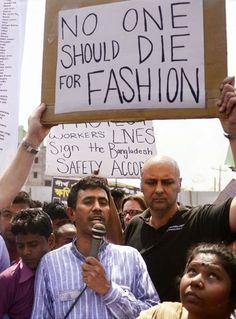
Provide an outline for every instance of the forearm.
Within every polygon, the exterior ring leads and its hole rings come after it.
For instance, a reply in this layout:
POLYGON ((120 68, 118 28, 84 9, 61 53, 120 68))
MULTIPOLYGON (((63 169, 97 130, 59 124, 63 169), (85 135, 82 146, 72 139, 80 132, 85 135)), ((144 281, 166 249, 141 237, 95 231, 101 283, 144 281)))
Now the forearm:
POLYGON ((50 128, 41 124, 40 120, 42 115, 46 108, 45 104, 43 103, 35 109, 29 118, 28 123, 28 131, 24 139, 29 144, 25 144, 25 146, 21 143, 13 160, 0 178, 0 209, 7 207, 12 201, 16 195, 21 189, 25 182, 27 178, 29 173, 36 154, 32 154, 33 149, 37 149, 43 141, 49 132, 50 128))
POLYGON ((103 297, 104 302, 106 306, 110 311, 113 314, 114 318, 132 319, 137 317, 141 311, 149 308, 159 301, 155 298, 155 302, 147 299, 144 301, 136 298, 130 290, 129 288, 121 287, 113 282, 110 291, 103 297))
POLYGON ((236 167, 236 139, 232 139, 231 141, 230 139, 230 145, 234 161, 234 167, 236 167))
POLYGON ((15 157, 3 174, 0 179, 0 209, 4 208, 10 205, 12 201, 24 184, 27 178, 31 168, 33 161, 34 161, 35 155, 26 151, 26 150, 21 143, 16 153, 15 157))

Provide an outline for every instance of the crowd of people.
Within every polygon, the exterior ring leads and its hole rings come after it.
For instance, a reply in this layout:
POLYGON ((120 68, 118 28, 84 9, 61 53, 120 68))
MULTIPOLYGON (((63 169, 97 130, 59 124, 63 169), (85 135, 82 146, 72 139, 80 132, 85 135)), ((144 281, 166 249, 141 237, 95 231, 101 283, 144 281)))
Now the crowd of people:
MULTIPOLYGON (((181 175, 177 162, 166 155, 160 155, 149 158, 143 165, 140 180, 142 194, 129 195, 113 197, 106 180, 96 174, 82 178, 71 187, 66 206, 59 202, 51 203, 42 203, 32 200, 29 195, 21 190, 28 175, 39 146, 50 131, 50 127, 41 124, 40 119, 46 107, 43 103, 30 115, 27 135, 19 147, 14 159, 0 178, 0 318, 35 319, 79 318, 88 319, 136 318, 221 319, 235 318, 236 300, 236 255, 229 244, 235 240, 236 228, 236 198, 230 198, 220 205, 212 205, 208 204, 196 207, 188 207, 177 201, 181 186, 181 175)), ((225 136, 229 141, 236 164, 236 95, 233 77, 228 77, 221 83, 219 99, 217 104, 220 119, 225 136)))

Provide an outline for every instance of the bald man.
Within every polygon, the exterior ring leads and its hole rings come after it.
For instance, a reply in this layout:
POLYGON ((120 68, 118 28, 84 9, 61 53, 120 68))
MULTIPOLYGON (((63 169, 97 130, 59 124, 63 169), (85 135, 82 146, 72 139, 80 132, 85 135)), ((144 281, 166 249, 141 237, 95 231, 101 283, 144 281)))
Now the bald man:
MULTIPOLYGON (((236 233, 236 199, 232 197, 219 206, 211 205, 206 205, 195 207, 186 207, 178 203, 177 198, 181 188, 181 179, 179 167, 175 160, 166 156, 155 156, 146 161, 143 167, 141 175, 141 189, 144 195, 146 203, 149 208, 140 215, 132 219, 128 225, 125 232, 125 244, 132 246, 138 249, 142 255, 146 263, 151 278, 159 294, 161 301, 179 301, 177 278, 183 273, 187 251, 194 244, 201 242, 210 242, 227 241, 236 233)), ((218 103, 219 111, 223 113, 221 121, 226 136, 229 140, 235 159, 236 155, 236 96, 234 88, 234 78, 226 78, 221 85, 221 95, 218 103)))

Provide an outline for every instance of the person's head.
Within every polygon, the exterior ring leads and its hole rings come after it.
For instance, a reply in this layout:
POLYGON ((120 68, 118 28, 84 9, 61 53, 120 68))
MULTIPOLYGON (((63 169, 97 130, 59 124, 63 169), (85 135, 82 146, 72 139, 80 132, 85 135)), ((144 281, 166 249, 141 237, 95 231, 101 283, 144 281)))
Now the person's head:
POLYGON ((76 228, 74 224, 72 222, 68 221, 58 227, 54 229, 55 241, 55 245, 54 247, 55 249, 60 247, 73 241, 73 240, 76 236, 76 228))
POLYGON ((171 211, 175 212, 177 207, 177 203, 178 193, 180 192, 181 186, 180 170, 176 161, 169 157, 161 155, 152 157, 145 162, 142 169, 141 174, 141 190, 144 195, 145 201, 148 207, 150 207, 151 213, 156 212, 163 215, 171 211))
POLYGON ((31 207, 34 208, 38 208, 43 207, 43 203, 39 200, 32 200, 32 202, 31 207))
POLYGON ((231 249, 222 244, 208 244, 203 243, 198 245, 190 251, 184 273, 180 283, 180 299, 187 311, 198 318, 229 318, 229 315, 236 305, 236 256, 231 249))
POLYGON ((14 199, 12 203, 9 207, 2 209, 0 213, 0 228, 4 238, 7 241, 14 241, 14 236, 12 236, 11 229, 11 222, 12 218, 16 215, 16 213, 22 209, 29 208, 31 207, 32 202, 30 198, 29 194, 23 191, 20 191, 14 199))
POLYGON ((113 198, 114 202, 118 212, 121 210, 122 201, 125 195, 125 191, 122 189, 118 188, 114 188, 111 190, 111 194, 113 198))
POLYGON ((129 195, 124 198, 121 206, 124 218, 125 226, 129 222, 131 218, 138 214, 142 213, 147 207, 147 206, 144 199, 142 195, 134 194, 136 195, 129 195))
POLYGON ((107 225, 109 217, 110 205, 110 192, 108 187, 105 183, 104 180, 97 176, 92 175, 83 178, 77 183, 73 185, 67 199, 68 210, 67 208, 68 215, 75 224, 77 230, 77 234, 82 238, 82 235, 91 237, 91 231, 93 226, 97 223, 101 223, 107 225))
POLYGON ((37 266, 42 256, 51 249, 53 248, 54 244, 54 238, 53 234, 52 222, 49 216, 40 208, 27 208, 29 209, 24 209, 18 212, 14 217, 11 224, 11 230, 15 237, 17 250, 19 255, 27 266, 32 269, 36 269, 37 266))
POLYGON ((45 202, 43 206, 43 210, 49 215, 53 223, 53 227, 57 227, 68 220, 69 220, 69 218, 67 214, 66 209, 63 203, 56 201, 54 202, 47 203, 45 202))

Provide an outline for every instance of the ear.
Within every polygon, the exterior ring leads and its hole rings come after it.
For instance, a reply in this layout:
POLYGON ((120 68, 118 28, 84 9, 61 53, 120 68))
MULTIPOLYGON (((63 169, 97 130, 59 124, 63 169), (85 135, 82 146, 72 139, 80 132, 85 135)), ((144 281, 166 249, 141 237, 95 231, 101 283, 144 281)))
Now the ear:
POLYGON ((140 185, 140 189, 142 193, 143 191, 143 184, 141 180, 140 185))
POLYGON ((53 250, 55 246, 55 235, 52 233, 51 233, 48 239, 48 243, 50 251, 51 250, 53 250))
POLYGON ((73 208, 69 207, 67 207, 67 214, 70 220, 73 222, 75 221, 75 210, 73 208))
POLYGON ((182 191, 181 190, 182 182, 182 178, 179 178, 178 185, 178 192, 182 191))

